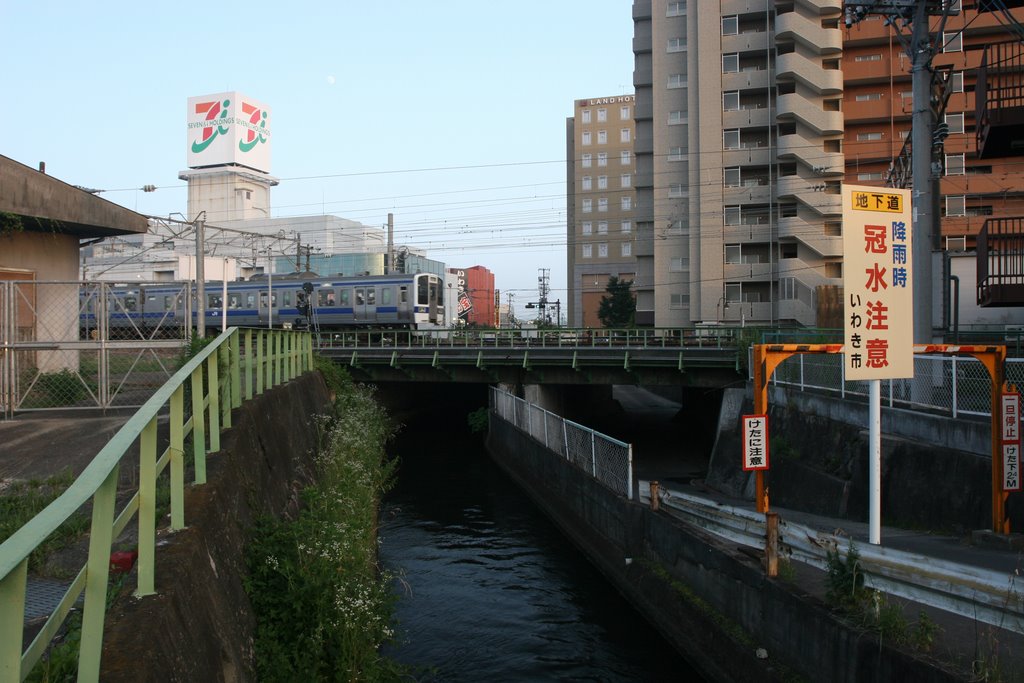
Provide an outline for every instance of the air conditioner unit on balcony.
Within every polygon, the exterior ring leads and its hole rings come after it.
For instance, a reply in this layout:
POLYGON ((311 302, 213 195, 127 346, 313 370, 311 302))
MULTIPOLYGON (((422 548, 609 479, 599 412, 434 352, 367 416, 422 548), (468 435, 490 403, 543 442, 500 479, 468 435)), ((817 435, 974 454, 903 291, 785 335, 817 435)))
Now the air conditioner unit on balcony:
POLYGON ((966 251, 967 248, 966 243, 966 236, 946 236, 946 251, 966 251))

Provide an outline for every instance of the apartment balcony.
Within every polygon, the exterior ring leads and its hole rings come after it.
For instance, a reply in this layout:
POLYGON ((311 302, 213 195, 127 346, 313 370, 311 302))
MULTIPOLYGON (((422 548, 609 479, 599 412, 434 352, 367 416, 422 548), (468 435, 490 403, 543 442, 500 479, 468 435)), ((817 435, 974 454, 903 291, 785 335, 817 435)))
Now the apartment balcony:
POLYGON ((823 221, 809 221, 799 216, 779 218, 777 225, 777 232, 778 238, 794 238, 816 252, 822 257, 838 257, 843 255, 843 239, 841 235, 825 235, 823 221))
POLYGON ((843 133, 843 113, 838 111, 826 111, 822 109, 820 100, 810 100, 798 94, 780 95, 777 99, 777 116, 780 121, 798 119, 813 129, 820 135, 839 135, 843 133))
POLYGON ((723 192, 723 203, 727 204, 766 203, 769 201, 772 195, 772 189, 765 178, 764 183, 752 182, 748 182, 741 186, 725 188, 723 192))
POLYGON ((814 50, 820 55, 835 54, 842 52, 842 32, 836 29, 827 29, 822 27, 819 18, 812 19, 795 11, 777 15, 775 29, 777 42, 790 41, 798 42, 814 50))
POLYGON ((724 243, 735 243, 754 242, 767 243, 773 239, 773 232, 772 227, 767 219, 762 223, 745 224, 735 225, 724 225, 722 237, 724 243))
MULTIPOLYGON (((879 61, 857 61, 848 57, 844 59, 842 66, 842 73, 848 88, 853 85, 876 83, 888 83, 890 79, 890 74, 897 75, 901 72, 898 70, 903 68, 901 63, 896 65, 897 72, 893 74, 893 64, 892 53, 883 52, 879 61)), ((907 85, 906 89, 910 91, 910 82, 909 77, 906 81, 907 85)))
POLYGON ((1018 42, 988 44, 978 72, 976 87, 976 112, 975 116, 978 154, 982 158, 1006 157, 1024 154, 1024 45, 1018 42))
POLYGON ((822 95, 830 95, 843 93, 843 72, 839 70, 829 70, 823 69, 820 63, 816 63, 801 54, 795 52, 777 56, 776 64, 777 80, 782 81, 796 80, 822 95))
POLYGON ((735 149, 724 150, 722 154, 722 159, 723 167, 729 167, 750 165, 765 166, 769 164, 771 159, 771 154, 766 141, 763 145, 759 144, 753 144, 735 149))
POLYGON ((799 134, 780 135, 777 142, 777 153, 780 160, 798 160, 813 169, 821 169, 821 173, 842 174, 844 169, 844 154, 837 152, 826 152, 823 148, 823 141, 815 138, 809 138, 799 134))
POLYGON ((724 264, 723 271, 723 276, 726 281, 763 281, 771 278, 772 265, 766 262, 763 263, 740 263, 734 264, 730 263, 724 264))
POLYGON ((643 67, 635 69, 633 73, 633 83, 635 90, 644 87, 653 87, 653 81, 652 68, 649 64, 643 67))
POLYGON ((632 52, 637 53, 652 52, 652 38, 650 32, 645 32, 639 35, 634 35, 632 43, 632 52))
POLYGON ((988 219, 977 236, 977 304, 982 307, 1015 307, 1024 306, 1024 217, 988 219))
POLYGON ((652 4, 651 0, 634 0, 632 8, 632 18, 635 20, 652 18, 652 4))
POLYGON ((767 128, 770 123, 769 109, 766 107, 761 108, 753 108, 727 111, 723 112, 722 125, 723 129, 738 128, 760 127, 767 128))
POLYGON ((771 84, 771 71, 767 69, 752 69, 733 73, 726 73, 722 75, 722 84, 721 88, 723 91, 740 90, 755 88, 762 88, 767 89, 771 84))
POLYGON ((724 53, 738 53, 759 51, 763 52, 767 50, 769 46, 769 34, 766 30, 757 32, 748 32, 735 35, 722 36, 722 44, 721 51, 724 53))

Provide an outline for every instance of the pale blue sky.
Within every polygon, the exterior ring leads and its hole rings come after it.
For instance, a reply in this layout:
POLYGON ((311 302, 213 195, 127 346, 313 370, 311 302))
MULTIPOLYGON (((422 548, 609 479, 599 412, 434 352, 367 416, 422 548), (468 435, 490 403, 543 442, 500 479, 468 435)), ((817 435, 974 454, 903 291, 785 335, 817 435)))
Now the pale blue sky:
POLYGON ((274 216, 331 213, 372 225, 385 224, 388 211, 395 214, 397 244, 416 244, 453 266, 483 265, 495 271, 497 288, 515 293, 518 307, 536 297, 538 268, 550 268, 552 297, 565 300, 565 119, 573 113, 573 99, 632 93, 631 4, 630 0, 580 0, 329 2, 84 3, 4 0, 0 6, 0 41, 5 68, 1 70, 0 153, 32 167, 45 160, 49 174, 71 183, 106 190, 104 197, 147 215, 186 212, 186 188, 176 175, 186 167, 186 103, 187 97, 235 89, 268 105, 273 113, 272 174, 282 179, 272 196, 274 216), (136 191, 147 183, 159 186, 154 194, 136 191))

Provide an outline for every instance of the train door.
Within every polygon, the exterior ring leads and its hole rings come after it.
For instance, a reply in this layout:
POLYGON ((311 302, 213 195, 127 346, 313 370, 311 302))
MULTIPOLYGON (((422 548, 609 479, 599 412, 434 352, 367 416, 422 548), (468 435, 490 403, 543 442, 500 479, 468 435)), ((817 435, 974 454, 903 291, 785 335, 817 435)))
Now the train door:
POLYGON ((355 321, 359 324, 372 324, 376 322, 376 288, 372 286, 360 286, 355 288, 353 305, 355 321))
POLYGON ((258 313, 260 324, 265 325, 273 326, 279 323, 277 311, 277 293, 266 290, 260 290, 259 294, 258 313))

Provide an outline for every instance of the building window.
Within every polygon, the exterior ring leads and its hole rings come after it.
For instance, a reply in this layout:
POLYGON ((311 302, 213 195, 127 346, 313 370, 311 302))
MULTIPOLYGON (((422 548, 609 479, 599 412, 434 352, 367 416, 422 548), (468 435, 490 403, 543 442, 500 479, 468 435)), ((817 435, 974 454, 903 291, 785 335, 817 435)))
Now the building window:
POLYGON ((631 174, 627 174, 620 175, 620 188, 631 188, 631 174))
POLYGON ((962 52, 962 31, 957 31, 955 32, 944 32, 942 36, 942 52, 946 53, 953 52, 962 52))
POLYGON ((669 198, 678 198, 683 196, 683 187, 681 183, 674 183, 669 185, 669 198))
POLYGON ((722 59, 722 73, 739 73, 739 57, 738 53, 729 53, 727 54, 723 54, 722 59))
POLYGON ((857 133, 857 141, 877 141, 882 139, 883 135, 881 132, 869 132, 865 133, 857 133))
POLYGON ((689 259, 684 257, 677 257, 670 260, 670 272, 683 272, 689 269, 689 259))
POLYGON ((736 15, 722 16, 722 35, 725 36, 738 34, 738 16, 736 15))
POLYGON ((631 152, 627 150, 623 150, 620 155, 621 165, 631 165, 631 152))
POLYGON ((689 306, 689 295, 678 293, 670 293, 670 301, 669 305, 671 309, 681 309, 689 306))
POLYGON ((598 153, 597 164, 600 167, 607 167, 607 160, 608 156, 606 152, 598 153))
POLYGON ((738 264, 742 263, 742 256, 740 244, 725 244, 724 264, 738 264))
POLYGON ((881 61, 883 55, 879 54, 871 54, 869 55, 859 55, 855 57, 854 62, 868 62, 881 61))
POLYGON ((582 247, 582 258, 587 259, 592 258, 592 244, 583 244, 582 247))
POLYGON ((607 144, 607 131, 601 129, 598 133, 598 144, 607 144))
POLYGON ((622 106, 620 109, 620 120, 630 120, 630 106, 622 106))
POLYGON ((586 153, 581 156, 581 166, 584 168, 590 168, 592 164, 592 156, 590 153, 586 153))
POLYGON ((583 131, 581 138, 581 144, 585 146, 591 145, 591 131, 583 131))
POLYGON ((739 129, 727 129, 723 131, 723 149, 730 150, 740 149, 740 133, 739 129))
POLYGON ((739 187, 742 185, 741 178, 741 167, 729 167, 724 169, 724 187, 739 187))
POLYGON ((598 212, 608 212, 608 198, 598 198, 598 212))
POLYGON ((628 211, 632 209, 632 198, 628 196, 621 198, 620 206, 622 211, 628 211))
POLYGON ((723 94, 723 111, 738 111, 740 108, 740 104, 739 91, 725 91, 723 94))
POLYGON ((632 253, 632 246, 631 242, 622 242, 621 245, 621 253, 620 251, 622 257, 630 257, 632 253))
POLYGON ((684 160, 683 148, 678 146, 669 148, 668 161, 673 162, 679 162, 684 160))
POLYGON ((669 74, 667 88, 683 88, 687 86, 687 79, 685 74, 676 73, 674 74, 669 74))
POLYGON ((666 17, 684 16, 686 13, 686 1, 668 2, 666 17))
POLYGON ((582 223, 582 234, 586 236, 592 234, 592 223, 588 221, 582 223))
POLYGON ((598 221, 598 235, 606 235, 608 232, 608 221, 598 221))
POLYGON ((592 212, 592 199, 582 199, 582 212, 587 213, 592 212))
POLYGON ((607 121, 607 110, 600 107, 597 111, 597 122, 603 122, 607 121))
POLYGON ((607 243, 598 243, 598 258, 608 258, 608 247, 607 243))
POLYGON ((961 154, 953 154, 945 155, 945 175, 963 175, 966 173, 965 168, 965 156, 962 152, 961 154))
POLYGON ((945 201, 945 215, 948 217, 960 217, 966 215, 966 198, 963 194, 958 196, 946 196, 945 201))
POLYGON ((667 42, 667 52, 678 52, 685 51, 687 43, 685 38, 676 37, 674 38, 669 38, 667 42))
POLYGON ((948 132, 951 134, 957 133, 957 134, 965 132, 965 119, 963 113, 945 114, 945 122, 948 127, 948 132))
POLYGON ((858 181, 882 181, 882 173, 878 172, 872 172, 870 173, 859 173, 857 176, 858 181))
POLYGON ((592 176, 583 176, 581 183, 581 190, 592 190, 592 176))
POLYGON ((631 233, 631 221, 621 221, 621 233, 631 233))
POLYGON ((856 95, 856 101, 860 102, 865 101, 876 101, 882 98, 882 93, 865 93, 856 95))
POLYGON ((591 121, 591 110, 583 110, 581 113, 582 124, 589 124, 591 121))
POLYGON ((620 142, 626 143, 631 141, 631 132, 629 128, 624 128, 620 130, 620 142))
POLYGON ((724 221, 725 225, 735 226, 741 224, 741 212, 739 206, 726 206, 724 209, 724 221))
POLYGON ((608 182, 607 181, 607 176, 602 175, 598 177, 598 189, 607 189, 608 182))
POLYGON ((686 123, 686 117, 684 111, 670 111, 668 119, 668 125, 677 125, 681 124, 686 123))
POLYGON ((954 72, 950 75, 951 87, 951 91, 955 93, 964 93, 964 83, 963 72, 954 72))

